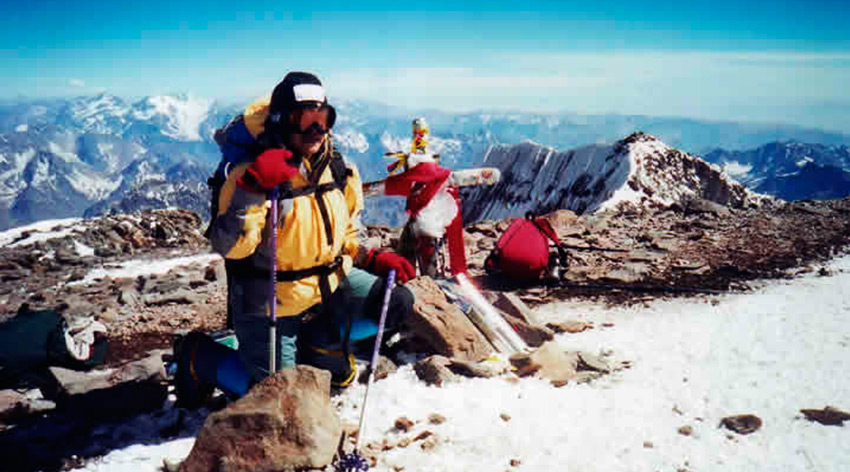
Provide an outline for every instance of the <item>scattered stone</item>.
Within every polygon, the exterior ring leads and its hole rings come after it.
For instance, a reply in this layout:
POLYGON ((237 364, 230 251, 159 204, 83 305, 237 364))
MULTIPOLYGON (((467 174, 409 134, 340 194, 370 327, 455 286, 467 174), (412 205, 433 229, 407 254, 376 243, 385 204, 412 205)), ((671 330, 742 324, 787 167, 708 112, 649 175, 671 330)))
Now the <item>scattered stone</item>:
POLYGON ((562 346, 556 342, 550 341, 531 353, 517 353, 511 356, 510 360, 512 364, 517 369, 516 374, 522 377, 532 375, 547 379, 553 382, 561 383, 577 378, 578 353, 565 351, 562 346))
MULTIPOLYGON (((379 355, 378 361, 375 369, 374 378, 375 381, 387 378, 391 374, 397 372, 398 368, 396 364, 391 360, 383 355, 379 355)), ((368 382, 369 369, 368 367, 361 370, 358 379, 360 383, 364 384, 368 382)))
POLYGON ((404 432, 408 432, 414 427, 414 422, 406 417, 400 417, 395 420, 394 426, 396 430, 404 432))
POLYGON ((504 422, 508 422, 511 420, 511 416, 509 414, 502 412, 504 413, 500 413, 500 417, 504 422))
POLYGON ((425 439, 434 435, 434 433, 430 431, 426 430, 413 437, 413 441, 419 441, 425 439))
POLYGON ((678 428, 677 431, 680 435, 686 436, 690 436, 692 435, 694 431, 692 426, 688 425, 685 425, 678 428))
POLYGON ((466 377, 481 378, 491 378, 506 373, 511 368, 508 362, 498 359, 488 359, 478 362, 474 362, 452 359, 447 366, 450 371, 455 374, 466 377))
POLYGON ((600 378, 603 376, 603 372, 592 371, 579 371, 575 379, 574 379, 577 384, 581 384, 588 383, 592 381, 600 378))
POLYGON ((11 389, 0 390, 0 430, 3 424, 14 424, 26 418, 45 413, 56 408, 56 404, 52 401, 41 398, 40 392, 36 390, 22 393, 11 389))
POLYGON ((419 361, 414 364, 414 369, 419 379, 424 381, 429 385, 443 386, 443 383, 452 382, 456 380, 455 374, 447 367, 452 361, 440 355, 435 355, 419 361))
POLYGON ((685 215, 696 214, 703 214, 707 213, 716 216, 728 217, 731 214, 729 208, 712 201, 704 199, 692 199, 689 201, 685 202, 685 215))
POLYGON ((510 465, 513 467, 518 467, 520 464, 521 466, 521 460, 517 458, 514 458, 510 460, 510 465))
POLYGON ((609 271, 604 272, 599 281, 616 284, 631 284, 642 281, 649 275, 650 267, 648 264, 639 262, 629 262, 623 264, 619 267, 609 271))
POLYGON ((643 443, 643 447, 649 449, 654 448, 654 443, 650 441, 644 441, 643 443))
POLYGON ((321 468, 330 464, 334 457, 342 430, 340 418, 330 403, 330 372, 299 364, 295 368, 279 371, 251 389, 244 397, 232 403, 227 407, 208 416, 188 457, 180 467, 181 472, 204 472, 214 470, 241 471, 272 470, 286 470, 302 468, 321 468))
POLYGON ((603 324, 602 322, 602 327, 609 328, 613 327, 616 325, 612 322, 604 322, 603 324))
POLYGON ((410 438, 405 437, 401 439, 397 445, 397 447, 401 448, 405 448, 409 446, 411 442, 412 442, 410 438))
POLYGON ((840 410, 830 406, 827 406, 822 409, 801 409, 800 411, 809 421, 813 421, 825 425, 838 425, 843 426, 844 421, 850 420, 850 413, 840 410))
POLYGON ((405 286, 413 292, 415 296, 413 311, 408 317, 406 321, 411 331, 418 337, 423 339, 436 354, 463 360, 477 361, 487 358, 494 349, 468 318, 453 303, 449 302, 441 289, 430 277, 422 276, 408 282, 405 286))
POLYGON ((578 370, 586 370, 604 373, 610 373, 612 370, 611 366, 601 356, 585 352, 579 352, 579 359, 578 370))
POLYGON ((204 280, 211 282, 221 282, 226 281, 226 273, 225 268, 223 263, 219 261, 215 261, 206 267, 204 271, 204 280))
POLYGON ((720 425, 739 434, 745 435, 757 431, 762 425, 762 420, 757 416, 750 414, 746 414, 740 415, 726 417, 721 420, 720 425))
POLYGON ((546 324, 547 327, 551 329, 556 333, 579 333, 594 327, 591 323, 575 320, 569 320, 562 322, 551 322, 546 324))
POLYGON ((103 311, 96 316, 97 320, 106 323, 110 323, 116 321, 118 316, 115 310, 111 309, 112 308, 108 308, 103 311))
POLYGON ((166 293, 156 293, 146 294, 142 296, 143 303, 148 306, 158 306, 171 304, 186 305, 200 304, 202 298, 194 291, 182 287, 166 293))
POLYGON ((432 413, 428 418, 429 423, 432 424, 436 425, 444 423, 446 420, 445 416, 442 415, 438 413, 432 413))
POLYGON ((439 443, 438 437, 436 435, 427 437, 420 445, 420 448, 424 451, 430 451, 434 450, 439 443))
POLYGON ((133 288, 129 287, 123 289, 119 292, 118 301, 121 305, 135 306, 139 304, 140 300, 140 294, 133 288))

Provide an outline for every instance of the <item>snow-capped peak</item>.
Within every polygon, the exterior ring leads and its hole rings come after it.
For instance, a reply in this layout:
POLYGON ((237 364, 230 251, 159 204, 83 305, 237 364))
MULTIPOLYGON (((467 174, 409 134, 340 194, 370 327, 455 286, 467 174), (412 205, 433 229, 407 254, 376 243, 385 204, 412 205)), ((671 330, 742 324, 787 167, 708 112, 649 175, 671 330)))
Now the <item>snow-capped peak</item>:
POLYGON ((105 134, 119 134, 127 123, 126 117, 130 108, 119 98, 109 94, 102 93, 94 96, 77 98, 70 104, 70 119, 86 132, 105 134))
POLYGON ((181 94, 174 96, 154 96, 148 97, 134 105, 133 116, 136 120, 158 123, 162 128, 162 133, 167 136, 178 140, 195 141, 201 141, 200 129, 201 123, 208 117, 213 101, 209 99, 200 98, 189 95, 181 94))

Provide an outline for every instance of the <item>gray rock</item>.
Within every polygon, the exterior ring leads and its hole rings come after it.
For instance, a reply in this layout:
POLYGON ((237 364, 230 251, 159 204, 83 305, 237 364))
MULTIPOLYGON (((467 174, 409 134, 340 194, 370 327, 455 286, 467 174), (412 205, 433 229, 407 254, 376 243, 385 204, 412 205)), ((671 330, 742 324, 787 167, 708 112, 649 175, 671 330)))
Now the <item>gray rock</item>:
POLYGON ((720 425, 739 434, 745 435, 756 431, 762 426, 763 422, 758 416, 750 414, 746 414, 742 415, 738 415, 726 417, 722 419, 720 425))
POLYGON ((215 261, 209 264, 205 269, 204 274, 204 279, 210 282, 226 282, 226 273, 224 263, 220 261, 215 261))
POLYGON ((330 400, 330 372, 308 366, 300 365, 294 368, 279 371, 256 386, 244 397, 208 417, 189 455, 179 468, 182 472, 285 470, 325 467, 332 462, 342 433, 342 423, 330 400))
POLYGON ((186 288, 181 288, 172 292, 160 294, 155 293, 142 295, 142 299, 143 303, 148 306, 158 306, 170 304, 177 304, 186 305, 197 304, 201 302, 201 297, 195 292, 186 288))
POLYGON ((556 333, 579 333, 592 328, 594 324, 577 320, 567 320, 562 322, 551 322, 546 324, 547 327, 551 329, 556 333))
POLYGON ((121 305, 126 305, 132 307, 138 305, 140 302, 140 295, 134 288, 130 287, 125 287, 119 292, 118 301, 121 305))
POLYGON ((728 207, 709 200, 701 199, 693 199, 685 202, 684 206, 686 215, 695 214, 709 214, 717 216, 728 217, 731 213, 728 207))
POLYGON ((447 367, 452 373, 466 377, 489 378, 501 375, 509 371, 511 365, 503 361, 491 360, 486 360, 478 362, 472 362, 452 359, 447 367))
POLYGON ((7 424, 12 424, 28 417, 41 414, 56 408, 55 402, 43 399, 37 390, 22 393, 16 390, 0 390, 0 425, 7 424))
MULTIPOLYGON (((394 362, 385 356, 380 355, 375 370, 373 381, 384 379, 393 373, 397 372, 398 368, 394 362)), ((362 369, 358 379, 359 383, 368 383, 369 367, 368 365, 362 369)))
POLYGON ((826 425, 839 425, 843 426, 844 421, 850 420, 850 413, 841 410, 830 406, 827 406, 822 409, 801 409, 800 411, 808 420, 817 422, 826 425))
POLYGON ((49 367, 53 382, 51 386, 43 389, 46 397, 55 401, 60 408, 74 414, 88 417, 107 418, 123 417, 160 408, 167 397, 167 382, 162 359, 162 352, 158 352, 144 359, 127 363, 112 369, 83 372, 57 367, 49 367))
POLYGON ((629 263, 623 264, 619 267, 613 270, 602 273, 600 279, 605 282, 627 284, 639 282, 650 272, 650 268, 646 263, 629 263))
POLYGON ((578 366, 579 370, 585 370, 594 371, 602 373, 610 373, 612 370, 611 366, 600 356, 586 352, 579 352, 579 364, 578 366))
POLYGON ((164 276, 164 278, 157 280, 156 283, 146 287, 146 292, 153 294, 165 294, 179 290, 188 286, 188 281, 181 277, 173 273, 169 273, 164 276))
POLYGON ((414 369, 419 379, 424 381, 429 385, 441 386, 445 383, 452 382, 457 380, 455 375, 448 367, 452 361, 445 357, 440 355, 435 355, 419 361, 414 364, 414 369))

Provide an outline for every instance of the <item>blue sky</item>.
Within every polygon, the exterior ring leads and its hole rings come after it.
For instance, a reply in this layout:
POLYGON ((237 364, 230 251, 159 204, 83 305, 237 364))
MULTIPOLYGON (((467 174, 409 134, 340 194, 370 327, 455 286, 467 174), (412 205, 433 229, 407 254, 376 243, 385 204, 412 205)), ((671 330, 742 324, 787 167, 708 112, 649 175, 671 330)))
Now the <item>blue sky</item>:
POLYGON ((10 2, 0 19, 0 97, 44 97, 88 94, 103 91, 126 97, 182 92, 228 100, 244 100, 267 93, 289 69, 311 70, 322 76, 331 97, 371 99, 404 106, 457 110, 490 109, 689 116, 704 119, 783 122, 850 132, 850 30, 845 22, 850 12, 850 1, 743 1, 683 2, 679 1, 539 2, 334 2, 246 2, 112 1, 62 2, 38 1, 10 2))

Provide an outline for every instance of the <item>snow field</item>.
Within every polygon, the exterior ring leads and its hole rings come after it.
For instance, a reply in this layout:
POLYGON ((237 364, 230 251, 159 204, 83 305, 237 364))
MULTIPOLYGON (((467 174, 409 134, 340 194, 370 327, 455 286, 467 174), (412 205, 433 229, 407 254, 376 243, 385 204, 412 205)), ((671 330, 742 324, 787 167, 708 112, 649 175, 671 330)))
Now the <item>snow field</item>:
MULTIPOLYGON (((755 293, 654 301, 642 306, 607 308, 597 304, 560 302, 538 308, 539 316, 549 319, 581 319, 595 322, 595 329, 576 334, 559 335, 558 340, 568 349, 610 353, 613 359, 631 361, 632 367, 583 385, 570 384, 559 389, 540 379, 467 379, 438 388, 419 382, 410 364, 372 386, 361 446, 386 438, 391 445, 427 430, 436 434, 436 447, 423 451, 422 440, 382 453, 376 471, 390 471, 401 465, 405 472, 442 470, 457 471, 712 471, 745 470, 774 471, 843 471, 850 462, 850 428, 820 425, 800 418, 799 409, 829 406, 850 410, 850 379, 847 375, 850 352, 850 295, 840 289, 850 283, 850 255, 828 264, 834 275, 820 278, 812 273, 792 280, 765 282, 755 293), (761 417, 764 426, 750 435, 742 436, 717 426, 723 417, 749 413, 761 417), (395 419, 404 416, 417 423, 408 433, 394 431, 395 419), (432 412, 444 415, 446 422, 436 425, 427 423, 432 412), (683 425, 693 428, 689 436, 677 432, 683 425)), ((155 471, 164 459, 181 460, 189 454, 191 437, 155 445, 133 445, 88 463, 86 471, 155 471)), ((357 424, 365 387, 357 384, 333 399, 346 423, 357 424)))

